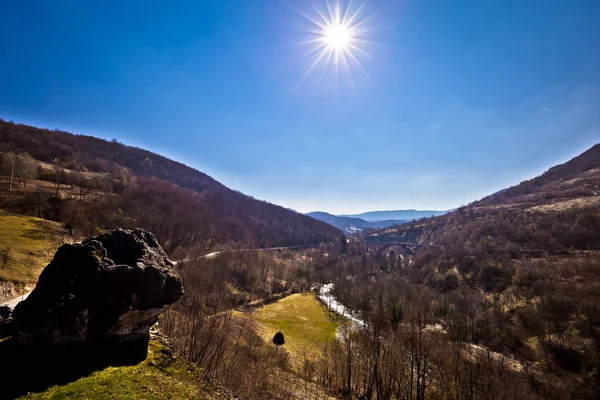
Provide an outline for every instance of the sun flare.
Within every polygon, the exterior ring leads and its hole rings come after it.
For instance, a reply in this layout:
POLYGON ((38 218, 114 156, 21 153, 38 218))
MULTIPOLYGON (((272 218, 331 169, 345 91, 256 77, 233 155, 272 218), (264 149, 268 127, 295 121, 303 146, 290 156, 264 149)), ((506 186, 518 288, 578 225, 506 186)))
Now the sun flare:
POLYGON ((368 19, 362 16, 364 3, 355 9, 351 9, 351 1, 344 7, 341 0, 330 1, 326 0, 323 7, 314 6, 314 15, 301 13, 311 24, 311 28, 305 31, 311 36, 300 44, 311 46, 308 55, 314 58, 308 69, 297 85, 298 85, 320 64, 326 73, 331 67, 336 78, 343 69, 352 80, 350 71, 352 67, 356 67, 366 74, 360 62, 360 57, 371 57, 365 48, 370 42, 365 38, 369 30, 365 26, 368 19))
POLYGON ((339 51, 341 50, 346 52, 353 38, 351 30, 347 27, 340 24, 335 24, 326 28, 323 33, 323 39, 327 44, 328 48, 339 51))

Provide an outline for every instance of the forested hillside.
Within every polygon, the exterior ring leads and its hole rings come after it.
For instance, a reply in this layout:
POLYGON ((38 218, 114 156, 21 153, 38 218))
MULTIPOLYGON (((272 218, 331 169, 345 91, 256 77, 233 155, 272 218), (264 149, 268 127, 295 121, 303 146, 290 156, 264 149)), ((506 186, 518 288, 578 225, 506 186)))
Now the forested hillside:
POLYGON ((595 146, 566 163, 554 167, 540 176, 489 196, 442 216, 425 219, 389 229, 370 231, 364 234, 375 240, 393 240, 398 239, 411 242, 444 244, 459 251, 493 253, 508 251, 564 251, 570 249, 600 249, 600 144, 595 146))
MULTIPOLYGON (((595 202, 600 192, 600 143, 585 152, 565 163, 553 167, 543 174, 535 178, 525 181, 520 184, 494 194, 474 203, 475 206, 499 204, 521 204, 525 206, 529 203, 557 204, 567 199, 581 199, 584 203, 595 202)), ((560 204, 561 206, 568 205, 569 204, 560 204)))
MULTIPOLYGON (((342 266, 354 279, 338 279, 335 283, 339 297, 353 309, 363 310, 374 326, 409 320, 412 332, 440 332, 439 342, 425 336, 415 339, 424 346, 418 354, 432 369, 422 371, 423 391, 439 391, 445 379, 452 375, 449 393, 458 387, 464 395, 450 398, 595 399, 600 391, 600 267, 600 145, 596 145, 571 161, 552 168, 540 176, 470 204, 448 214, 393 227, 363 232, 362 236, 373 241, 391 241, 440 244, 444 246, 398 257, 393 251, 402 252, 401 246, 381 252, 362 253, 362 249, 349 244, 351 259, 342 266), (468 367, 445 362, 462 359, 470 360, 468 367), (434 382, 431 388, 427 388, 427 382, 434 382)), ((407 348, 414 345, 414 339, 392 330, 372 335, 371 342, 361 347, 377 367, 370 367, 375 380, 395 376, 394 357, 379 362, 380 354, 386 355, 385 346, 397 340, 407 348)), ((413 371, 413 358, 408 357, 404 371, 413 371)), ((393 355, 395 347, 391 345, 387 351, 393 355)))
POLYGON ((42 129, 0 120, 0 144, 1 170, 0 206, 12 211, 63 222, 72 233, 88 236, 99 230, 115 227, 143 227, 155 233, 170 252, 180 248, 211 248, 218 244, 229 243, 247 247, 261 247, 309 244, 338 240, 342 232, 327 224, 264 201, 260 201, 228 188, 206 175, 190 167, 145 150, 92 137, 42 129))

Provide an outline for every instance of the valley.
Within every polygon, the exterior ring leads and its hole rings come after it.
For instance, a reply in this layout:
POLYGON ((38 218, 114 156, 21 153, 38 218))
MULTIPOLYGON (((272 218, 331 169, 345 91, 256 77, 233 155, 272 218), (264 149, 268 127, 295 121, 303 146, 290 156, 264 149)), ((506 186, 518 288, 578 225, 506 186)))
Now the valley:
POLYGON ((600 23, 600 1, 238 0, 198 1, 63 1, 3 1, 0 7, 0 363, 0 400, 48 399, 353 400, 600 400, 600 23))
POLYGON ((384 220, 368 221, 355 217, 337 216, 322 212, 312 212, 307 214, 309 216, 313 218, 330 224, 343 231, 344 233, 349 235, 356 234, 366 229, 375 228, 380 228, 400 224, 409 220, 384 220))
POLYGON ((376 211, 353 215, 334 215, 324 212, 310 212, 307 215, 313 218, 330 224, 341 230, 348 235, 357 234, 366 229, 384 228, 417 220, 423 218, 446 214, 449 211, 431 211, 409 210, 397 210, 393 211, 376 211))
MULTIPOLYGON (((532 180, 439 215, 405 220, 368 220, 310 213, 308 217, 231 191, 205 175, 146 151, 90 138, 4 123, 0 128, 4 148, 0 196, 2 203, 0 249, 9 249, 5 265, 0 271, 5 302, 12 299, 11 308, 34 286, 43 268, 62 244, 76 243, 119 227, 152 230, 184 285, 183 296, 159 315, 149 343, 147 359, 122 366, 111 362, 91 365, 74 358, 82 373, 32 383, 32 387, 15 387, 9 398, 47 398, 58 395, 97 398, 106 385, 127 398, 163 398, 168 391, 174 398, 322 399, 335 398, 409 399, 462 398, 567 399, 573 396, 592 399, 597 392, 600 280, 600 201, 600 145, 532 180), (19 176, 12 178, 6 163, 20 163, 19 176), (111 157, 97 157, 95 147, 104 145, 111 157), (286 342, 276 346, 272 338, 281 331, 286 342), (34 156, 24 153, 38 148, 30 143, 45 143, 34 156), (74 142, 73 152, 57 153, 74 142), (32 141, 25 141, 24 130, 33 135, 32 141)), ((0 352, 8 356, 21 354, 10 318, 0 321, 0 352)), ((370 214, 369 218, 399 215, 386 213, 370 214)))

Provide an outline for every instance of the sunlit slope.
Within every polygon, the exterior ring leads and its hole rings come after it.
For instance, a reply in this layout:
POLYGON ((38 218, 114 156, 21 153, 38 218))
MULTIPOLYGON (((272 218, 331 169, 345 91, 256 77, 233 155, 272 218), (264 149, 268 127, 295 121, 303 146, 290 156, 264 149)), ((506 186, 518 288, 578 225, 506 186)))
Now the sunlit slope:
POLYGON ((154 399, 211 399, 212 397, 203 392, 200 388, 200 374, 196 368, 173 358, 170 349, 153 339, 149 346, 147 359, 137 365, 108 367, 95 372, 88 376, 67 384, 54 386, 42 392, 24 396, 19 399, 154 399))
POLYGON ((62 229, 58 223, 37 218, 9 213, 0 210, 0 279, 15 282, 26 283, 35 282, 43 268, 48 264, 59 245, 62 229), (5 264, 3 254, 8 250, 8 258, 5 264))
POLYGON ((598 227, 600 223, 600 143, 565 163, 551 168, 544 174, 493 194, 445 215, 404 224, 400 226, 369 231, 363 234, 364 239, 384 241, 396 241, 420 243, 433 243, 463 249, 468 255, 479 252, 483 254, 521 251, 554 251, 600 249, 600 236, 598 227))
POLYGON ((335 333, 342 321, 333 314, 329 315, 326 307, 317 300, 314 293, 298 293, 263 307, 247 316, 257 323, 259 334, 270 344, 274 336, 279 330, 285 335, 285 344, 281 347, 290 353, 290 360, 293 367, 297 368, 301 366, 306 358, 314 360, 321 358, 327 345, 335 339, 335 333))

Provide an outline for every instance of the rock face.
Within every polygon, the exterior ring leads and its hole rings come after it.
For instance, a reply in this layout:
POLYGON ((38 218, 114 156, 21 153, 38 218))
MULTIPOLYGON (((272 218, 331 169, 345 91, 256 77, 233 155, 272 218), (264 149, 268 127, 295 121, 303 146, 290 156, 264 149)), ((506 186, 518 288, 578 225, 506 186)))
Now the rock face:
POLYGON ((157 321, 158 316, 183 295, 182 282, 165 253, 151 233, 141 230, 133 231, 118 229, 78 244, 61 246, 50 263, 41 273, 37 286, 26 300, 18 304, 13 313, 20 343, 36 345, 114 342, 126 342, 149 339, 149 327, 157 321))

